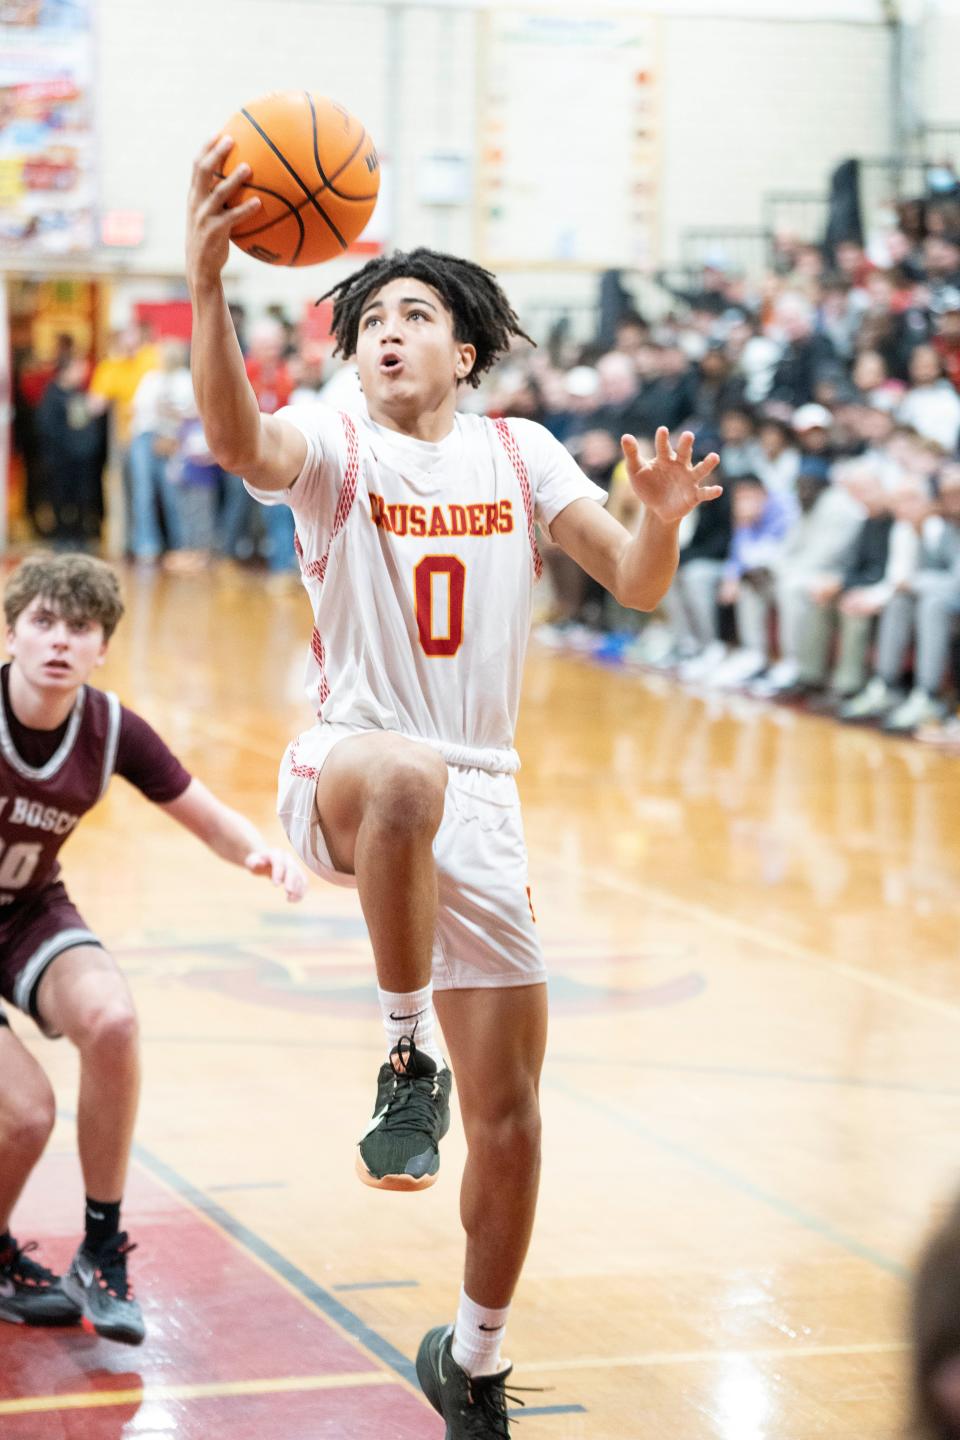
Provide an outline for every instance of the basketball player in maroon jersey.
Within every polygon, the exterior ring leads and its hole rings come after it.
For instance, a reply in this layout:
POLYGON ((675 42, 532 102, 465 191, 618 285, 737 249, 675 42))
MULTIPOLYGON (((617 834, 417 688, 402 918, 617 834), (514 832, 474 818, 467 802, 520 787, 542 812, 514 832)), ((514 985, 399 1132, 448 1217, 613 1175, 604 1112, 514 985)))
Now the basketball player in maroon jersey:
POLYGON ((120 1211, 139 1093, 137 1022, 130 991, 119 969, 75 909, 61 880, 57 853, 83 816, 102 797, 113 774, 120 774, 226 860, 269 878, 294 901, 305 893, 304 876, 290 855, 268 846, 251 823, 217 799, 188 773, 152 728, 111 695, 85 683, 104 656, 123 609, 116 577, 109 567, 84 555, 62 555, 28 558, 14 572, 3 595, 10 659, 0 674, 0 996, 28 1015, 50 1037, 66 1036, 79 1050, 78 1144, 86 1194, 85 1237, 61 1281, 12 1238, 9 1227, 13 1207, 48 1141, 55 1119, 55 1097, 43 1070, 11 1030, 0 1003, 0 1319, 31 1325, 76 1323, 85 1315, 102 1336, 136 1345, 145 1337, 144 1318, 127 1279, 127 1257, 133 1247, 120 1227, 120 1211))

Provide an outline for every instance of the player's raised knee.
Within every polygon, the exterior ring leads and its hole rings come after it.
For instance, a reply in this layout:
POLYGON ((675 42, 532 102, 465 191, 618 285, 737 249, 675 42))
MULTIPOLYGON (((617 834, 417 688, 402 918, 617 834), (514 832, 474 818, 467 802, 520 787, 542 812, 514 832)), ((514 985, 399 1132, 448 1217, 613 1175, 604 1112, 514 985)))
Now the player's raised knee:
POLYGON ((440 755, 425 745, 412 745, 404 747, 382 761, 374 778, 372 800, 377 823, 394 831, 406 833, 436 832, 442 818, 447 777, 447 766, 440 755))

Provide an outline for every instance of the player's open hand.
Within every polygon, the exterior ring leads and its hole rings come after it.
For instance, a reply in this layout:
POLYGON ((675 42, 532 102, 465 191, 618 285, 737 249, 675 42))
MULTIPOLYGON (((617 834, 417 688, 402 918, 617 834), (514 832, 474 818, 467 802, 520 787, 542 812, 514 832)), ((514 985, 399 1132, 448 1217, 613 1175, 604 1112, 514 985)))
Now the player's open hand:
POLYGON ((640 455, 637 443, 633 436, 623 435, 621 443, 629 478, 633 489, 646 508, 666 524, 677 523, 701 503, 715 499, 722 494, 722 486, 704 484, 719 464, 719 456, 713 452, 695 466, 692 462, 694 435, 690 432, 683 432, 675 452, 671 447, 667 428, 662 426, 656 432, 655 457, 647 462, 640 455))
POLYGON ((256 197, 232 208, 226 208, 226 203, 252 174, 247 163, 240 164, 227 178, 222 178, 223 165, 235 142, 228 136, 222 136, 207 143, 194 163, 188 200, 186 258, 188 283, 195 287, 217 283, 228 256, 230 236, 233 230, 252 220, 262 208, 260 200, 256 197))
POLYGON ((293 857, 283 850, 275 849, 250 852, 244 861, 245 867, 253 874, 269 877, 275 886, 282 886, 285 890, 288 901, 295 902, 301 900, 306 892, 306 878, 293 857))

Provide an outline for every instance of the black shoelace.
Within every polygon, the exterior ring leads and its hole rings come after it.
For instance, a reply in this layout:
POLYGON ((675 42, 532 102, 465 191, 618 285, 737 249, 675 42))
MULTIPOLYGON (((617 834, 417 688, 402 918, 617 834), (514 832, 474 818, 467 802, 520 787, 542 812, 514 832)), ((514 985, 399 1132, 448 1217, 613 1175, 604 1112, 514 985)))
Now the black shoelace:
POLYGON ((436 1130, 439 1116, 440 1088, 435 1077, 412 1078, 402 1072, 397 1075, 397 1085, 379 1129, 385 1132, 404 1133, 425 1132, 432 1135, 436 1130))
POLYGON ((12 1254, 8 1258, 0 1262, 0 1269, 8 1272, 15 1283, 38 1289, 47 1289, 56 1283, 57 1276, 41 1264, 29 1258, 30 1253, 39 1249, 38 1242, 31 1242, 21 1247, 14 1242, 12 1254))
POLYGON ((524 1409, 526 1402, 515 1392, 521 1390, 525 1393, 541 1393, 537 1387, 520 1387, 512 1385, 507 1389, 504 1379, 495 1376, 486 1381, 484 1376, 469 1381, 470 1408, 463 1413, 467 1426, 467 1433, 477 1440, 510 1440, 510 1433, 507 1401, 524 1409))
POLYGON ((134 1296, 127 1277, 127 1256, 138 1247, 134 1244, 130 1243, 126 1232, 121 1232, 102 1247, 96 1254, 97 1267, 103 1285, 111 1295, 122 1301, 131 1300, 134 1296))

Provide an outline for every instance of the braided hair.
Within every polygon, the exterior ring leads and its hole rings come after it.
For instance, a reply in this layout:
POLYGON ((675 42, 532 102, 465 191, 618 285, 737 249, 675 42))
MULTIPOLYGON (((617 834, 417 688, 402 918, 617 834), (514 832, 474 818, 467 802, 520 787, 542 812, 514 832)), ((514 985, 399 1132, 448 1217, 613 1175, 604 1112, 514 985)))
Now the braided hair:
POLYGON ((327 291, 320 300, 333 298, 332 333, 337 341, 334 353, 349 358, 355 354, 361 313, 370 295, 397 278, 412 278, 432 287, 442 298, 453 319, 454 336, 458 341, 473 345, 477 356, 467 383, 478 387, 482 375, 508 350, 513 336, 535 343, 521 328, 518 318, 493 274, 472 261, 420 247, 409 252, 397 251, 388 256, 377 257, 327 291))

